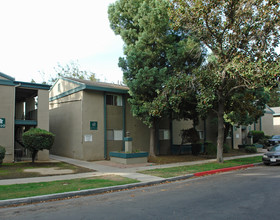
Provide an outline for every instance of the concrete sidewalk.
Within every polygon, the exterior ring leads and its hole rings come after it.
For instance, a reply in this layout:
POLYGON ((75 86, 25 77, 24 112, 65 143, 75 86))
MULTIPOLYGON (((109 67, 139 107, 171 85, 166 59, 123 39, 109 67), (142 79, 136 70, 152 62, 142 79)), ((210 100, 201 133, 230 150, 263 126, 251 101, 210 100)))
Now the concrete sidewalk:
MULTIPOLYGON (((67 198, 75 196, 90 195, 111 191, 151 185, 183 179, 186 179, 194 176, 196 174, 190 174, 188 175, 170 178, 164 178, 158 177, 137 173, 139 171, 161 168, 165 168, 182 166, 191 165, 202 164, 216 161, 216 159, 205 160, 189 162, 177 163, 160 165, 156 165, 151 163, 130 165, 125 165, 119 164, 109 161, 102 161, 90 162, 73 159, 59 156, 52 155, 49 157, 53 160, 60 161, 94 170, 93 172, 85 173, 62 175, 28 178, 14 179, 0 180, 0 185, 22 184, 27 183, 48 182, 60 180, 65 180, 81 178, 85 178, 112 174, 130 178, 135 179, 140 181, 140 183, 124 185, 122 186, 107 187, 98 189, 83 190, 74 192, 62 193, 40 196, 25 198, 6 200, 0 200, 0 207, 25 203, 31 203, 51 200, 54 199, 58 199, 67 198)), ((263 155, 263 152, 258 154, 229 157, 224 158, 224 160, 228 160, 240 158, 251 157, 263 155)))
MULTIPOLYGON (((60 161, 94 170, 93 172, 85 173, 74 174, 60 175, 40 177, 27 178, 13 179, 0 180, 0 185, 22 184, 26 183, 47 182, 55 181, 60 180, 65 180, 81 178, 85 178, 106 175, 118 175, 129 178, 138 180, 144 183, 155 181, 165 180, 165 178, 157 177, 144 174, 136 173, 139 171, 161 168, 177 167, 180 166, 193 165, 207 163, 216 161, 216 159, 187 162, 176 163, 160 165, 156 165, 151 163, 144 164, 126 165, 119 164, 109 161, 102 161, 90 162, 69 158, 53 155, 49 155, 52 160, 60 161)), ((254 155, 249 155, 229 157, 224 158, 224 160, 228 160, 240 158, 250 157, 257 156, 263 154, 252 154, 254 155)))

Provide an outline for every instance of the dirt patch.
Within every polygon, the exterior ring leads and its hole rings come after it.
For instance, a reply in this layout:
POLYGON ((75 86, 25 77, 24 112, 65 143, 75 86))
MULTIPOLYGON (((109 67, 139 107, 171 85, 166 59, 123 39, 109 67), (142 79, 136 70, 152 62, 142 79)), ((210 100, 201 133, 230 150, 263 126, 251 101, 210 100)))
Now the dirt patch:
MULTIPOLYGON (((216 157, 216 155, 205 155, 203 154, 196 156, 189 154, 185 155, 162 155, 154 157, 149 157, 148 160, 149 163, 162 164, 174 163, 185 162, 197 161, 202 160, 215 159, 216 157)), ((231 151, 223 154, 224 157, 228 157, 244 155, 248 155, 249 154, 244 151, 240 150, 233 150, 231 151)))
POLYGON ((66 174, 70 174, 74 173, 74 171, 70 169, 61 169, 58 167, 53 167, 51 168, 40 168, 28 169, 24 169, 23 172, 32 173, 38 173, 44 176, 51 175, 57 175, 66 174))
POLYGON ((77 173, 94 172, 95 170, 85 168, 61 162, 36 162, 33 164, 29 162, 19 162, 15 163, 3 163, 0 169, 0 180, 3 179, 13 179, 20 178, 37 177, 49 175, 49 176, 54 175, 58 175, 69 174, 71 169, 72 173, 77 173), (40 172, 38 172, 42 169, 44 169, 44 171, 40 172), (27 172, 24 171, 27 170, 31 170, 27 172), (44 173, 48 171, 48 174, 44 173), (53 171, 51 173, 51 170, 55 170, 53 171))
POLYGON ((115 181, 122 181, 126 178, 118 175, 108 174, 110 175, 105 175, 89 178, 87 179, 97 179, 95 178, 101 179, 115 181))

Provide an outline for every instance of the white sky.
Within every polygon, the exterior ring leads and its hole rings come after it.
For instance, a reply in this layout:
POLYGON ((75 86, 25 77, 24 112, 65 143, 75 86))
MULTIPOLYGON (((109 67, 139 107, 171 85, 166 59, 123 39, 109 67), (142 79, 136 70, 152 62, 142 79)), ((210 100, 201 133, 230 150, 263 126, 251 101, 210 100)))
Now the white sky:
POLYGON ((102 81, 115 82, 122 81, 122 72, 118 65, 118 58, 122 56, 123 42, 119 36, 115 36, 109 25, 107 10, 109 4, 115 2, 115 0, 0 0, 0 71, 15 78, 16 80, 29 82, 33 79, 38 83, 48 80, 50 76, 55 76, 54 68, 58 62, 64 65, 69 62, 78 60, 82 70, 87 70, 96 73, 96 77, 102 81), (39 71, 45 72, 45 76, 39 73, 39 71))
POLYGON ((109 4, 115 2, 115 0, 0 0, 0 72, 14 77, 16 80, 30 82, 32 78, 38 83, 48 80, 49 75, 55 76, 55 72, 53 68, 59 63, 64 64, 78 60, 82 70, 87 70, 96 73, 96 77, 102 81, 115 82, 122 81, 122 72, 118 65, 118 58, 123 55, 122 51, 123 43, 119 36, 115 36, 109 25, 107 10, 109 4), (46 76, 42 76, 39 71, 45 72, 46 76))

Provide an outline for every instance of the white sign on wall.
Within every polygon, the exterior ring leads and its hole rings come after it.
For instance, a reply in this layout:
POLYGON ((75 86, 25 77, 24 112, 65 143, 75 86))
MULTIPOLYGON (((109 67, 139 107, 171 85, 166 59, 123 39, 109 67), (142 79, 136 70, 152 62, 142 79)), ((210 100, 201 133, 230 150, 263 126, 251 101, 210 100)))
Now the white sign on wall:
POLYGON ((92 142, 93 139, 91 134, 86 134, 88 135, 84 135, 84 141, 87 142, 92 142))

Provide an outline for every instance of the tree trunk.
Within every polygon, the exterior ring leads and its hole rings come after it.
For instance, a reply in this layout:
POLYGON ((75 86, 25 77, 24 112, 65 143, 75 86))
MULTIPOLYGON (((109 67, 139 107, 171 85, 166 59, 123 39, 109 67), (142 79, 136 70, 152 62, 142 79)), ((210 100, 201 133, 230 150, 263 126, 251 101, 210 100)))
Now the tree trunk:
POLYGON ((223 119, 224 113, 224 100, 222 99, 220 99, 220 101, 218 105, 218 130, 217 147, 217 162, 219 163, 223 163, 223 153, 224 135, 224 117, 223 119))
POLYGON ((38 152, 39 151, 34 150, 33 152, 32 150, 32 163, 35 163, 35 159, 38 152))
POLYGON ((156 138, 155 135, 156 137, 155 133, 156 129, 155 128, 155 122, 153 122, 152 127, 150 129, 150 154, 149 152, 150 156, 156 156, 155 149, 155 144, 156 146, 155 141, 156 138))

